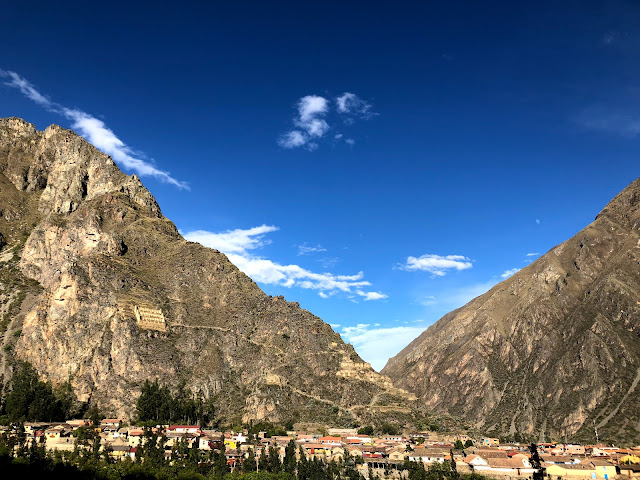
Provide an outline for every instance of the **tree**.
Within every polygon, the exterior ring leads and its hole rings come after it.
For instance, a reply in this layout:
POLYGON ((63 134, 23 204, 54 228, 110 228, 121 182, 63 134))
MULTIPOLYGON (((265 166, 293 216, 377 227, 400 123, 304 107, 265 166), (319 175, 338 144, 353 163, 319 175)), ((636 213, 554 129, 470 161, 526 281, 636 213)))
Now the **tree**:
POLYGON ((66 415, 61 403, 54 393, 51 384, 40 380, 34 368, 28 362, 19 362, 13 374, 10 393, 6 396, 5 407, 6 413, 11 422, 36 421, 57 421, 64 420, 66 415))
POLYGON ((184 381, 179 384, 174 395, 166 385, 161 386, 157 379, 153 382, 146 380, 141 388, 141 394, 136 404, 136 413, 139 421, 151 421, 159 423, 182 423, 206 425, 213 421, 215 412, 213 397, 205 399, 201 393, 194 395, 186 386, 184 381))
POLYGON ((424 465, 421 461, 410 461, 407 456, 405 460, 405 469, 408 470, 408 480, 426 480, 427 476, 424 465))
POLYGON ((214 470, 216 478, 223 478, 225 474, 229 473, 229 467, 226 460, 225 449, 224 442, 222 445, 216 461, 214 464, 214 470))
POLYGON ((269 449, 267 469, 270 473, 279 473, 282 468, 278 451, 274 446, 270 446, 269 449))
POLYGON ((41 436, 39 440, 34 437, 29 448, 28 457, 31 463, 35 463, 42 462, 46 459, 45 441, 45 437, 41 436))
POLYGON ((258 462, 258 470, 263 471, 267 471, 268 467, 268 462, 265 449, 263 446, 258 462))
POLYGON ((255 454, 252 448, 248 448, 248 454, 247 458, 243 461, 242 466, 242 471, 246 473, 252 472, 256 471, 257 466, 256 463, 256 459, 255 454))
POLYGON ((383 434, 394 435, 398 435, 399 433, 399 428, 395 425, 388 423, 383 423, 381 427, 381 431, 383 434))
POLYGON ((465 449, 466 448, 470 447, 474 445, 472 440, 471 439, 467 439, 464 445, 465 449))
POLYGON ((454 448, 457 450, 463 450, 464 448, 464 446, 461 440, 459 439, 455 441, 454 448))
POLYGON ((530 454, 531 454, 530 462, 532 466, 535 470, 533 474, 533 480, 544 480, 544 472, 542 466, 542 462, 540 456, 538 452, 537 446, 534 442, 529 445, 530 454))
POLYGON ((136 455, 136 459, 144 460, 145 465, 149 465, 150 467, 155 468, 162 466, 165 462, 164 451, 164 445, 167 439, 163 435, 159 435, 149 428, 146 428, 144 432, 142 445, 138 449, 139 455, 136 455))
POLYGON ((102 419, 105 418, 101 413, 98 407, 95 403, 92 403, 86 414, 92 425, 96 427, 99 426, 102 419))
POLYGON ((288 444, 285 449, 285 454, 284 458, 283 467, 284 471, 294 476, 296 471, 297 466, 296 451, 296 445, 294 440, 290 440, 288 444))
POLYGON ((370 436, 374 434, 374 430, 373 426, 365 426, 360 428, 359 428, 357 432, 361 435, 365 435, 370 436))
POLYGON ((450 450, 450 454, 451 458, 450 462, 451 464, 451 479, 453 480, 457 480, 461 477, 460 476, 458 472, 453 450, 450 450))

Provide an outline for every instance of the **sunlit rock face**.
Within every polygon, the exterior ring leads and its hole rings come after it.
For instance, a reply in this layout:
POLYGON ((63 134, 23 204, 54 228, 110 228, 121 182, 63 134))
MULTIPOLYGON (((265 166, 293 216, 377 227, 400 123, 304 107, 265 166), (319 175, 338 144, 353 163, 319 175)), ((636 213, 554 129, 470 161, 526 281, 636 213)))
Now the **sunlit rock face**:
POLYGON ((143 381, 157 379, 174 387, 184 381, 194 393, 215 397, 218 417, 226 421, 316 421, 335 424, 372 420, 381 409, 406 416, 412 396, 392 386, 389 379, 375 372, 321 319, 280 297, 270 298, 220 252, 184 240, 137 177, 123 174, 110 158, 70 131, 54 125, 42 132, 19 118, 0 119, 0 310, 3 341, 2 368, 5 380, 11 376, 11 359, 28 360, 42 376, 56 384, 70 380, 78 400, 97 404, 106 414, 131 417, 143 381))
POLYGON ((613 199, 591 224, 572 238, 550 250, 547 254, 463 307, 446 315, 424 332, 388 363, 382 372, 390 376, 396 386, 415 393, 426 406, 466 417, 484 430, 509 437, 546 438, 572 438, 595 442, 594 427, 598 428, 601 440, 638 444, 640 440, 640 261, 640 182, 639 178, 613 199))

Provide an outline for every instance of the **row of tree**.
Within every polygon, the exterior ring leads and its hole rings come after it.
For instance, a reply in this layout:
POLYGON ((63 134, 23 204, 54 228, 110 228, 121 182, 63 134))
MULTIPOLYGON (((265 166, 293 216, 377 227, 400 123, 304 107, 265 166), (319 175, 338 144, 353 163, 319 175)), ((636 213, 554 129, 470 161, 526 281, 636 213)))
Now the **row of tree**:
POLYGON ((151 382, 146 380, 142 386, 141 393, 136 406, 137 417, 141 422, 149 421, 161 423, 174 423, 195 424, 203 426, 209 425, 213 421, 215 410, 212 398, 205 399, 201 394, 195 395, 187 389, 185 382, 181 383, 175 392, 171 391, 167 385, 160 385, 158 380, 151 382))
POLYGON ((2 423, 12 423, 28 421, 64 421, 73 411, 75 400, 75 396, 69 381, 59 387, 54 389, 48 381, 40 380, 38 375, 34 368, 27 362, 17 362, 11 381, 10 389, 1 406, 2 423))

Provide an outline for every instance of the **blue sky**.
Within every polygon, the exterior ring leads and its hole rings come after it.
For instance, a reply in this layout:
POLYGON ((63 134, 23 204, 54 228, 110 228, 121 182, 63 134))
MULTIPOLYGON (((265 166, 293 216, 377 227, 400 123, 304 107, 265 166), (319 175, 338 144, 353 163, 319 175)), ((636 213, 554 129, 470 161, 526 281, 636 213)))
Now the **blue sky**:
POLYGON ((608 200, 638 176, 638 137, 640 133, 640 6, 633 2, 444 2, 439 6, 409 2, 235 2, 199 7, 75 3, 12 3, 3 7, 0 52, 0 116, 21 116, 42 129, 53 122, 72 128, 112 155, 126 173, 139 173, 168 216, 187 237, 224 250, 236 264, 252 276, 268 294, 283 295, 326 320, 377 369, 430 324, 588 225, 608 200))

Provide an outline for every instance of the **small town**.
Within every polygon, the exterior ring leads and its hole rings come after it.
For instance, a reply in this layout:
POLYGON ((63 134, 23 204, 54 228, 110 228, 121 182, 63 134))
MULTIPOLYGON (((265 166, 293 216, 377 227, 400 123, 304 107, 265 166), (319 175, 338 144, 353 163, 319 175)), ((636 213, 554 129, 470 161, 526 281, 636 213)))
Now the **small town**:
POLYGON ((90 451, 109 462, 144 462, 141 453, 149 442, 158 446, 168 465, 196 451, 198 462, 205 462, 210 452, 222 459, 227 472, 250 472, 263 470, 273 474, 272 463, 275 456, 279 465, 286 464, 286 456, 293 454, 296 459, 338 465, 349 464, 364 478, 410 478, 408 466, 417 465, 427 468, 447 463, 457 474, 498 478, 533 477, 537 471, 550 478, 587 479, 640 478, 640 447, 618 448, 613 446, 552 443, 536 444, 541 468, 536 468, 530 445, 517 443, 503 443, 497 438, 442 434, 429 431, 400 434, 373 434, 373 427, 353 428, 331 428, 317 434, 276 428, 269 425, 269 430, 252 433, 253 429, 219 431, 204 429, 197 425, 170 425, 144 426, 128 425, 123 419, 107 418, 97 421, 79 419, 62 422, 26 422, 17 426, 0 427, 1 444, 12 446, 15 453, 20 447, 27 451, 39 447, 48 455, 60 459, 83 450, 90 451))

